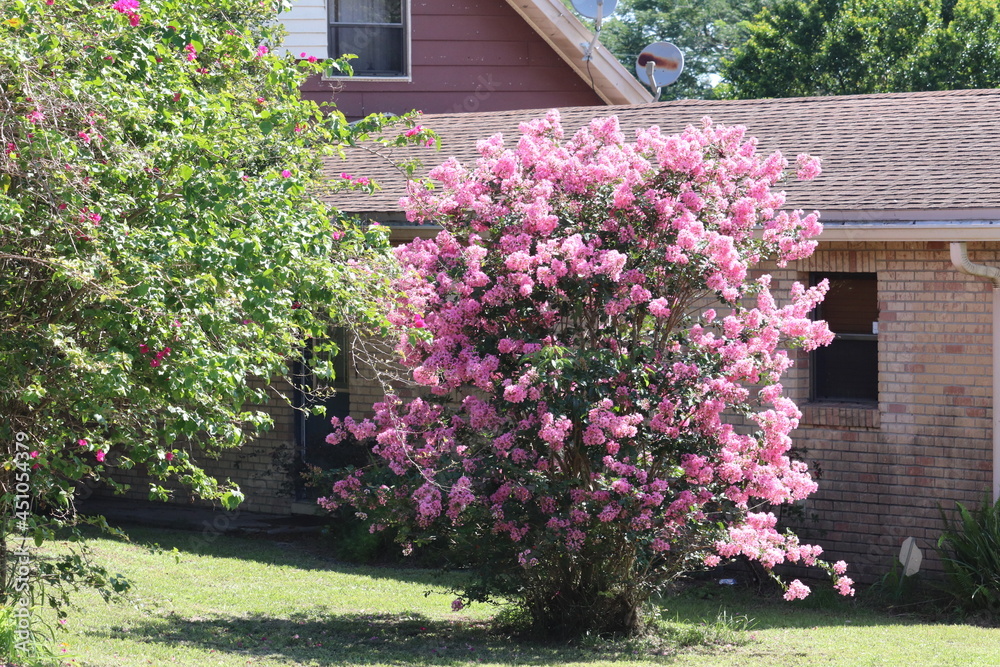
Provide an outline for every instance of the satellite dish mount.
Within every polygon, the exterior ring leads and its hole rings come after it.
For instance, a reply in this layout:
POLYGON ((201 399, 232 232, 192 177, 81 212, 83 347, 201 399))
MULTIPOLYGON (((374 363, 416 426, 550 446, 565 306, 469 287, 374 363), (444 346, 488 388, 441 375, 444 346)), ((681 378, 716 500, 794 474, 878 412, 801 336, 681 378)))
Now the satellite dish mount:
POLYGON ((595 20, 594 36, 589 44, 581 44, 584 53, 583 58, 584 62, 590 61, 597 44, 601 31, 603 18, 612 14, 616 8, 618 0, 572 0, 573 7, 580 15, 595 20))

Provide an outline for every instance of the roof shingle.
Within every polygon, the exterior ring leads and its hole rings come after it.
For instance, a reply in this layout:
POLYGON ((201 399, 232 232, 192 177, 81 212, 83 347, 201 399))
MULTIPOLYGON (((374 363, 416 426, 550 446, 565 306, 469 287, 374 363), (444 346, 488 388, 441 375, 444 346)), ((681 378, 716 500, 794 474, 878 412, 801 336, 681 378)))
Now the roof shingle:
MULTIPOLYGON (((781 151, 791 163, 800 152, 822 157, 824 173, 815 181, 801 183, 791 180, 785 183, 789 207, 825 211, 925 211, 1000 207, 1000 90, 993 89, 828 97, 725 101, 692 100, 630 106, 560 108, 563 126, 568 136, 594 118, 616 115, 627 136, 637 129, 658 125, 664 133, 675 133, 707 116, 720 125, 746 125, 749 135, 758 137, 761 152, 781 151)), ((396 149, 391 158, 401 161, 418 157, 428 169, 452 156, 470 165, 477 157, 475 142, 501 131, 511 146, 517 140, 519 122, 545 115, 546 109, 516 111, 427 115, 420 122, 440 135, 443 149, 415 148, 396 149)), ((375 179, 383 189, 372 196, 341 192, 329 201, 345 211, 400 212, 398 200, 405 192, 406 182, 387 160, 364 150, 351 149, 346 163, 338 159, 327 162, 327 172, 332 178, 344 171, 375 179)))

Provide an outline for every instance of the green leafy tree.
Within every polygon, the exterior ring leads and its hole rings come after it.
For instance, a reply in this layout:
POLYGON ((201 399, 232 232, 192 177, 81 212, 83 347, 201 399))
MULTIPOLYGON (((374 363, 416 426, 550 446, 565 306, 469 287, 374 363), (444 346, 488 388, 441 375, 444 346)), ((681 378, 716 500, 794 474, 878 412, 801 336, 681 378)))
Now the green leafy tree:
MULTIPOLYGON (((20 599, 4 537, 21 534, 40 544, 73 517, 73 498, 82 481, 114 484, 113 471, 138 467, 157 480, 177 480, 199 495, 233 507, 240 499, 239 489, 204 474, 197 456, 237 446, 270 422, 267 413, 243 407, 275 400, 250 380, 284 375, 305 341, 348 319, 362 326, 378 326, 382 316, 373 304, 380 283, 371 267, 389 257, 384 236, 377 228, 363 229, 318 202, 320 159, 385 128, 379 117, 350 126, 337 111, 325 115, 298 95, 301 81, 333 64, 276 56, 278 4, 245 0, 0 0, 0 469, 0 604, 20 599)), ((80 568, 47 569, 40 559, 31 565, 32 580, 67 579, 80 568)), ((343 178, 337 187, 374 188, 365 178, 343 178)), ((424 132, 413 129, 391 142, 428 141, 424 132)), ((90 583, 108 583, 99 569, 80 575, 90 583)), ((169 492, 156 480, 150 496, 162 498, 169 492)))
POLYGON ((768 0, 679 0, 673 3, 662 0, 622 0, 611 18, 604 23, 600 41, 630 72, 634 72, 635 61, 642 48, 655 41, 668 41, 675 44, 683 52, 685 60, 684 70, 677 82, 661 90, 660 100, 715 97, 713 89, 718 82, 722 58, 731 55, 734 46, 743 42, 747 38, 746 24, 768 0))
POLYGON ((735 98, 750 98, 853 94, 992 87, 1000 84, 1000 9, 990 0, 781 0, 765 8, 751 25, 749 39, 735 49, 734 57, 726 62, 722 95, 735 98))

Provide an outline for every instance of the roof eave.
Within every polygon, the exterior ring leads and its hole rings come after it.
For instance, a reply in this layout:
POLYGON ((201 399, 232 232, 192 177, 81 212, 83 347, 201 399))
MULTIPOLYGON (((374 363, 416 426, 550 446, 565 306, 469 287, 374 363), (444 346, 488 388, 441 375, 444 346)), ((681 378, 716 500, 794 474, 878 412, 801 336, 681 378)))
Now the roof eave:
POLYGON ((607 104, 616 105, 622 104, 629 105, 648 103, 652 101, 652 94, 633 77, 607 50, 598 45, 593 51, 589 70, 583 59, 581 44, 589 44, 594 34, 585 26, 558 0, 507 0, 508 4, 518 12, 531 26, 585 82, 592 85, 595 91, 607 104))
POLYGON ((821 243, 842 241, 863 242, 1000 241, 1000 209, 981 208, 979 209, 887 211, 826 211, 820 216, 825 229, 818 239, 821 243))

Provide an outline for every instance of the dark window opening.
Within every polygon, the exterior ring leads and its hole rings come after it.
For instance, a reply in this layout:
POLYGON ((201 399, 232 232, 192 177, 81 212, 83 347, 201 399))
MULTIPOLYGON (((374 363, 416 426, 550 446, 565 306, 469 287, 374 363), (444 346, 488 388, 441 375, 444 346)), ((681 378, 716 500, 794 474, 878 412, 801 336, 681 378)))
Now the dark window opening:
POLYGON ((348 381, 347 344, 346 329, 333 329, 329 338, 309 341, 303 355, 303 361, 297 364, 294 378, 296 386, 294 401, 296 407, 294 428, 298 455, 296 464, 295 493, 297 500, 312 500, 318 496, 317 490, 306 486, 301 474, 307 467, 316 466, 323 469, 339 468, 355 463, 357 452, 345 443, 334 445, 327 444, 326 437, 331 431, 330 418, 335 416, 342 419, 349 414, 350 398, 348 381), (312 408, 321 404, 325 409, 325 414, 312 414, 312 408), (322 371, 331 367, 334 375, 332 379, 322 371))
POLYGON ((873 273, 813 273, 810 279, 814 286, 824 279, 829 279, 830 288, 824 300, 817 308, 816 319, 826 320, 835 337, 830 345, 813 352, 811 361, 812 373, 812 400, 878 403, 878 321, 877 276, 873 273))
POLYGON ((401 77, 407 75, 407 43, 408 31, 405 20, 405 0, 331 0, 330 7, 329 46, 330 56, 335 57, 345 54, 354 54, 359 57, 350 61, 355 76, 401 77))

